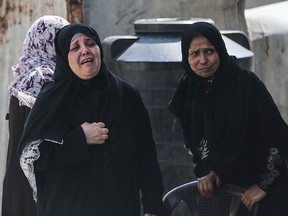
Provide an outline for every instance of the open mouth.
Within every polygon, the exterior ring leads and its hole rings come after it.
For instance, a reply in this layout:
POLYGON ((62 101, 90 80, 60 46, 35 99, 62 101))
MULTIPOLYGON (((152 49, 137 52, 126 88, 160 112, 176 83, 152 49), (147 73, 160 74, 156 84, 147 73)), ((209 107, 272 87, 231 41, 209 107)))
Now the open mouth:
POLYGON ((89 62, 93 62, 93 59, 91 58, 87 58, 89 59, 85 59, 81 62, 81 66, 82 65, 89 62))

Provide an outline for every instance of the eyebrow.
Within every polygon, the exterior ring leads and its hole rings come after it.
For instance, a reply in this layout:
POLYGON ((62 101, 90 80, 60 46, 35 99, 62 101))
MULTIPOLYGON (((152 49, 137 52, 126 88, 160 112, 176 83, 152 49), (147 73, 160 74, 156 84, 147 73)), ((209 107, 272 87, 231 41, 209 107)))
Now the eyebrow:
POLYGON ((194 49, 189 49, 188 52, 195 52, 201 50, 207 50, 212 49, 216 50, 215 47, 211 46, 207 47, 206 47, 194 49))

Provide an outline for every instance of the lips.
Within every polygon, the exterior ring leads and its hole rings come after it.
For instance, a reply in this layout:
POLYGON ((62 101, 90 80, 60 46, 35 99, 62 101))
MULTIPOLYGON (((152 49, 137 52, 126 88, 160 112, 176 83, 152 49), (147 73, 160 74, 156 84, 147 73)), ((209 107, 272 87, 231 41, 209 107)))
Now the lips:
POLYGON ((202 71, 206 71, 210 69, 207 67, 203 68, 199 68, 198 70, 202 71))

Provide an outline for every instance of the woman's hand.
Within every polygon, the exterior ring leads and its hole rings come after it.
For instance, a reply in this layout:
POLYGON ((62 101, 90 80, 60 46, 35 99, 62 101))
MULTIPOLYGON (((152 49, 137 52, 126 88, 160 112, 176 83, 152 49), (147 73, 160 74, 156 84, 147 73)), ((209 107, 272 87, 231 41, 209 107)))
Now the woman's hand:
POLYGON ((255 184, 247 189, 241 199, 241 201, 246 207, 250 212, 253 208, 256 202, 260 201, 261 200, 266 196, 266 192, 262 190, 259 186, 255 184))
POLYGON ((221 181, 219 177, 214 171, 209 171, 211 172, 207 175, 200 178, 198 178, 198 189, 200 193, 200 195, 206 198, 210 198, 213 196, 214 192, 214 186, 216 185, 218 188, 221 187, 221 181))
POLYGON ((81 125, 81 126, 84 132, 86 138, 87 144, 91 145, 96 144, 103 144, 108 137, 108 133, 109 131, 106 127, 105 129, 105 125, 103 122, 93 123, 88 123, 86 122, 81 125))

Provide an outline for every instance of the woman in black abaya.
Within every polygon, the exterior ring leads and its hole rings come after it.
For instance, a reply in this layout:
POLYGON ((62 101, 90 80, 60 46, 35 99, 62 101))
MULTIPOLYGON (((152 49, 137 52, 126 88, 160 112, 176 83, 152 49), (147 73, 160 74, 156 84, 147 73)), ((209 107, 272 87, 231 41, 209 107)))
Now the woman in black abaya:
POLYGON ((111 73, 106 67, 103 61, 103 52, 100 40, 95 30, 82 24, 71 24, 60 31, 56 36, 55 43, 57 56, 54 77, 55 81, 44 86, 28 118, 20 144, 20 159, 21 165, 34 191, 34 197, 37 201, 37 208, 38 216, 62 216, 119 215, 131 216, 140 215, 140 201, 139 192, 141 192, 141 202, 145 216, 162 215, 161 200, 163 190, 162 179, 157 159, 156 151, 148 115, 137 90, 111 73))
POLYGON ((256 202, 260 202, 259 215, 264 216, 282 216, 287 215, 288 207, 285 197, 288 192, 287 156, 288 136, 288 126, 283 120, 271 96, 262 82, 253 72, 240 68, 235 57, 228 55, 224 42, 219 31, 214 25, 204 22, 196 22, 184 32, 182 39, 182 61, 185 72, 168 107, 180 120, 183 127, 185 146, 193 155, 195 166, 195 173, 198 178, 198 188, 201 195, 208 198, 213 196, 214 189, 227 182, 246 188, 241 201, 250 212, 256 202))

